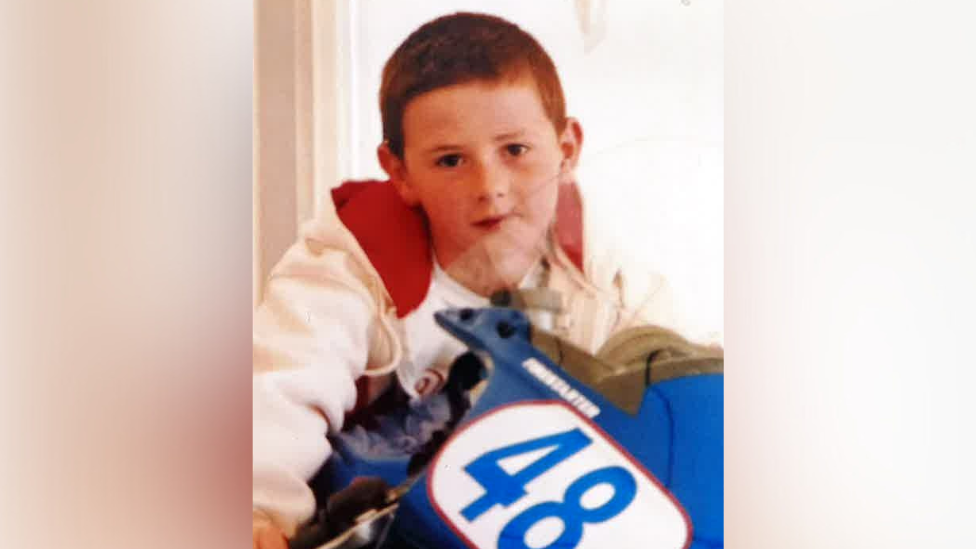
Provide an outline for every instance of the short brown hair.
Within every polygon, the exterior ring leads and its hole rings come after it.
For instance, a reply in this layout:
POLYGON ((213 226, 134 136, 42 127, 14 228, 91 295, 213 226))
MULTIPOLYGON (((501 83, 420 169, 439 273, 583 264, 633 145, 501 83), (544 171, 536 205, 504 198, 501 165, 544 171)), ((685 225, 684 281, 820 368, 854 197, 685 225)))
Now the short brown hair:
POLYGON ((384 138, 392 152, 402 158, 404 147, 402 120, 405 108, 411 99, 436 89, 477 80, 494 81, 508 77, 514 78, 528 74, 533 78, 545 111, 559 134, 565 127, 565 103, 562 88, 554 63, 536 39, 514 24, 496 16, 472 13, 454 13, 428 22, 412 33, 394 52, 384 66, 380 91, 380 106, 384 138))

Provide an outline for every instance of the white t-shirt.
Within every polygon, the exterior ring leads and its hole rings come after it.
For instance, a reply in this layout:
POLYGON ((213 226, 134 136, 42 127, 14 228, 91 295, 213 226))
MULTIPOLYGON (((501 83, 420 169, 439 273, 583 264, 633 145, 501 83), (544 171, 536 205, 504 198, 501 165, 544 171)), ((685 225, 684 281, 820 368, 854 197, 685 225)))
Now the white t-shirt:
MULTIPOLYGON (((448 308, 477 308, 490 306, 489 299, 473 292, 453 279, 444 270, 434 256, 434 261, 431 285, 423 302, 403 319, 404 359, 396 371, 401 385, 411 397, 423 397, 435 393, 443 384, 454 360, 467 350, 466 346, 438 325, 434 318, 434 313, 448 308)), ((538 261, 523 278, 519 285, 520 289, 536 287, 541 283, 546 268, 542 261, 538 261)))

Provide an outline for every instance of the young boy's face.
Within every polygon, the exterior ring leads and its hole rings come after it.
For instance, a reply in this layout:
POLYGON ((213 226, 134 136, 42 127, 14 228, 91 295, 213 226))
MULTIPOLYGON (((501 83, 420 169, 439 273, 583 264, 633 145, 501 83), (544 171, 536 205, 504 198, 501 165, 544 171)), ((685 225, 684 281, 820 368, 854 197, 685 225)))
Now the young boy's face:
POLYGON ((421 206, 427 215, 438 260, 445 266, 471 255, 474 250, 501 270, 512 270, 515 277, 520 275, 522 263, 531 263, 541 252, 546 232, 554 216, 559 183, 566 183, 578 157, 582 136, 578 122, 570 119, 560 136, 547 116, 533 82, 528 77, 513 81, 493 82, 477 81, 438 89, 419 96, 408 103, 403 116, 404 153, 401 161, 381 146, 381 162, 407 203, 421 206))

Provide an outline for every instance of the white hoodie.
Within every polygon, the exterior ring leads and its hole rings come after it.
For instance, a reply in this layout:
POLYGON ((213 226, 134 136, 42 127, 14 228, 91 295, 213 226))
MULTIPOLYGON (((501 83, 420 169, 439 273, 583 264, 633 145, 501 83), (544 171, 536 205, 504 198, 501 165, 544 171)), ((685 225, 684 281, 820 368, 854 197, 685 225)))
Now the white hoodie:
MULTIPOLYGON (((344 417, 357 403, 356 379, 367 375, 378 383, 394 372, 402 388, 414 398, 431 393, 446 376, 446 369, 464 347, 434 323, 432 313, 445 307, 482 306, 488 301, 454 282, 435 263, 429 290, 417 308, 399 318, 391 295, 369 257, 330 203, 317 218, 304 225, 299 238, 273 270, 262 301, 253 316, 253 503, 256 521, 271 520, 289 536, 314 514, 315 500, 308 483, 332 452, 325 434, 341 429, 344 417)), ((670 290, 664 279, 635 265, 627 265, 589 230, 583 232, 582 270, 554 243, 544 261, 549 267, 547 286, 562 295, 563 311, 555 320, 554 333, 593 353, 612 333, 629 326, 647 324, 674 327, 670 290)), ((534 278, 530 272, 522 286, 533 286, 534 278)))

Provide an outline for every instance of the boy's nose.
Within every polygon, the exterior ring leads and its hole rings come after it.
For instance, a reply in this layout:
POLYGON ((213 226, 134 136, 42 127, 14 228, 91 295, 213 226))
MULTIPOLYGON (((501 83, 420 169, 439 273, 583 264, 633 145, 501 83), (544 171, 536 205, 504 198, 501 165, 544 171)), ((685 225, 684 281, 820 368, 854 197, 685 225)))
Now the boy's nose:
POLYGON ((509 193, 510 187, 510 177, 505 171, 487 166, 481 168, 475 176, 476 181, 474 186, 476 195, 479 201, 489 201, 505 197, 509 193))

